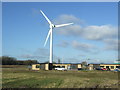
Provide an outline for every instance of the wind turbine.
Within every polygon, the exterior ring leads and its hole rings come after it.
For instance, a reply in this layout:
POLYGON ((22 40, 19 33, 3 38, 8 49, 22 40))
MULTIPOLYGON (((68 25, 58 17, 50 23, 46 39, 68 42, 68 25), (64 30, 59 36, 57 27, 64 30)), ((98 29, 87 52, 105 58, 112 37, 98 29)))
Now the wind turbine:
POLYGON ((67 26, 73 24, 73 23, 62 24, 58 25, 54 25, 48 18, 42 11, 41 9, 40 11, 47 21, 48 21, 50 30, 49 31, 45 41, 44 46, 44 48, 47 42, 49 37, 50 37, 50 52, 49 63, 52 63, 53 55, 53 37, 52 32, 53 34, 53 29, 56 27, 60 27, 67 26))

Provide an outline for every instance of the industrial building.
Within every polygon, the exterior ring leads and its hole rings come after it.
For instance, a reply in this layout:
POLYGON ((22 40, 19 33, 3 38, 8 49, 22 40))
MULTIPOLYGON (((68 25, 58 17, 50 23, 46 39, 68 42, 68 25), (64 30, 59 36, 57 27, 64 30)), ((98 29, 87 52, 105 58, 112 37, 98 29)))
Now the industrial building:
POLYGON ((110 70, 115 70, 113 69, 119 68, 120 70, 120 64, 100 64, 100 67, 105 68, 110 68, 110 70))
POLYGON ((120 64, 90 64, 88 65, 90 69, 91 70, 92 70, 99 67, 102 68, 107 68, 105 69, 109 68, 111 70, 115 70, 113 69, 119 68, 120 70, 120 64))
POLYGON ((77 69, 82 67, 82 64, 80 63, 75 64, 65 63, 60 63, 54 64, 46 63, 48 64, 44 63, 39 63, 41 64, 33 64, 32 66, 32 70, 53 70, 58 67, 64 68, 68 70, 69 69, 77 69))
POLYGON ((89 64, 85 66, 84 66, 80 63, 73 64, 71 63, 58 63, 54 64, 46 63, 42 63, 38 64, 33 64, 32 66, 32 70, 54 70, 55 68, 60 67, 64 68, 68 70, 73 70, 77 69, 75 70, 85 67, 89 70, 94 70, 94 69, 99 67, 102 68, 109 68, 111 70, 115 70, 113 69, 119 68, 120 70, 120 64, 89 64))

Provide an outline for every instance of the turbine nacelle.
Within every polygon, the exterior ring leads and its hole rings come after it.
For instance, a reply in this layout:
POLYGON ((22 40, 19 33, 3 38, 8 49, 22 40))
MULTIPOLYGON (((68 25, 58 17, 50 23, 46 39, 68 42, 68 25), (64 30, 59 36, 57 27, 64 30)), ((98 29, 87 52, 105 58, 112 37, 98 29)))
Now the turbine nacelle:
POLYGON ((53 24, 51 24, 49 25, 50 29, 55 27, 55 25, 53 24))

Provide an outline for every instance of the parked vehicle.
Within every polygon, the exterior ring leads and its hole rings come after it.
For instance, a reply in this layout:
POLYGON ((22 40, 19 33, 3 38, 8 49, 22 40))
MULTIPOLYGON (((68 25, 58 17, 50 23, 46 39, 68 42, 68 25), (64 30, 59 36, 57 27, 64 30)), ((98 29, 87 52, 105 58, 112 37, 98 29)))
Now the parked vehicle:
POLYGON ((102 68, 101 70, 106 71, 107 69, 106 68, 102 68))
POLYGON ((57 70, 61 70, 66 71, 68 69, 58 67, 54 69, 57 70))
POLYGON ((84 70, 82 68, 78 68, 78 70, 84 70))
POLYGON ((97 70, 102 70, 100 67, 98 68, 95 69, 97 70))
POLYGON ((117 67, 115 70, 114 68, 114 72, 120 72, 120 71, 117 67))

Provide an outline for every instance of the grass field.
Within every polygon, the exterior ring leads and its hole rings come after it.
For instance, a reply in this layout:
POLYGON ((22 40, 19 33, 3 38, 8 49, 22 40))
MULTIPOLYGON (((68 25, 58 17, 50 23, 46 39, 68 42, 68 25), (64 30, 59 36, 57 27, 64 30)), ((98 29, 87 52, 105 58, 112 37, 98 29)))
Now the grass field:
POLYGON ((29 69, 25 67, 27 66, 22 66, 18 67, 18 66, 15 68, 3 68, 2 77, 2 87, 5 88, 118 88, 118 73, 116 73, 108 71, 37 71, 27 70, 29 69))

